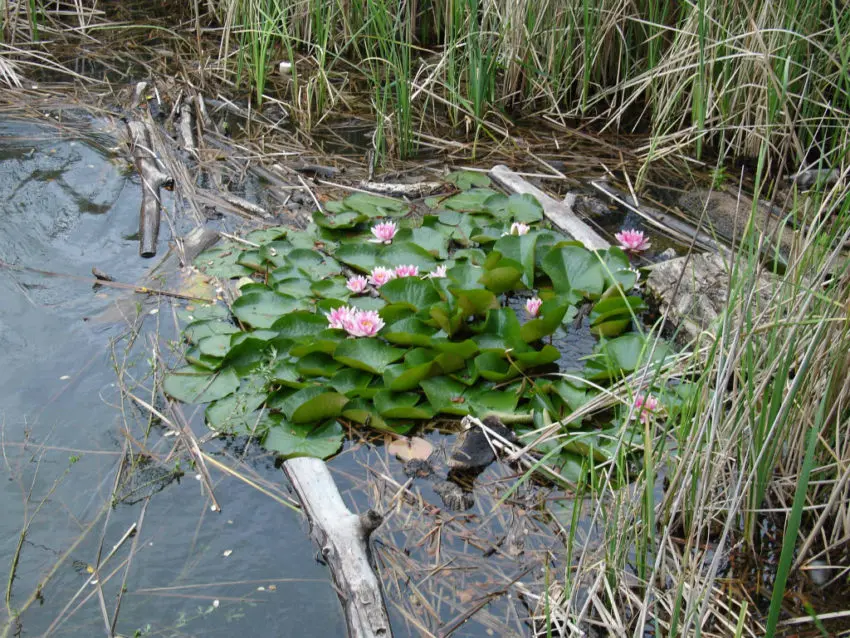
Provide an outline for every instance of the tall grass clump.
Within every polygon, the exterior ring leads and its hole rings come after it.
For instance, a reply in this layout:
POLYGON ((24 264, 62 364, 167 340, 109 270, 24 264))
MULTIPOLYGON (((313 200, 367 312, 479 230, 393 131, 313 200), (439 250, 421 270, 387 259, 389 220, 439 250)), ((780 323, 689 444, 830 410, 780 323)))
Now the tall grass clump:
MULTIPOLYGON (((701 154, 704 147, 752 157, 766 143, 770 160, 784 159, 792 169, 820 159, 835 166, 835 152, 846 140, 850 98, 850 15, 837 0, 792 2, 729 0, 699 0, 683 3, 666 0, 450 0, 343 2, 339 0, 210 0, 234 45, 252 61, 254 83, 260 89, 270 57, 297 57, 322 94, 336 81, 366 78, 371 89, 381 85, 388 99, 370 99, 377 116, 394 118, 395 135, 412 134, 415 120, 461 127, 465 132, 504 131, 504 120, 541 114, 562 121, 572 118, 594 119, 600 127, 627 130, 648 124, 655 142, 643 149, 650 159, 685 149, 701 154)), ((318 98, 304 103, 295 96, 295 107, 309 110, 313 122, 338 102, 318 98)), ((406 141, 395 149, 399 155, 410 151, 406 141)))
MULTIPOLYGON (((675 360, 637 372, 625 380, 619 394, 627 406, 643 387, 675 389, 681 401, 667 405, 666 416, 645 424, 643 466, 627 491, 613 465, 591 493, 591 530, 568 551, 574 558, 563 579, 566 586, 556 615, 541 631, 604 621, 613 631, 639 635, 650 629, 661 635, 776 635, 788 588, 805 589, 807 568, 826 569, 828 584, 846 588, 850 567, 847 560, 850 488, 850 266, 845 253, 850 241, 850 189, 839 186, 827 191, 793 196, 788 209, 804 224, 801 240, 782 277, 766 271, 757 257, 766 238, 752 232, 728 264, 728 310, 675 360), (772 568, 765 559, 771 551, 779 557, 772 568), (746 558, 744 567, 729 558, 736 554, 746 558)), ((768 171, 766 143, 760 154, 757 191, 768 171)), ((597 409, 608 407, 612 398, 599 396, 597 409)), ((840 183, 845 184, 850 170, 845 169, 840 183)))

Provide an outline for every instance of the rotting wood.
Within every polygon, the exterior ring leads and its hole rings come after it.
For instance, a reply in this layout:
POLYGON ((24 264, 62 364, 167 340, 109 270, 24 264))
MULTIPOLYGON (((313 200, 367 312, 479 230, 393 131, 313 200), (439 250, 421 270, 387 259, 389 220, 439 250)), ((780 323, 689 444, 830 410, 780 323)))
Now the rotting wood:
POLYGON ((361 181, 358 186, 364 190, 384 195, 399 197, 419 198, 433 195, 439 193, 446 192, 449 188, 444 182, 419 182, 406 184, 402 183, 387 183, 379 182, 361 181))
POLYGON ((159 168, 152 150, 151 141, 144 123, 137 121, 131 121, 127 125, 131 142, 131 146, 137 169, 141 178, 142 192, 139 227, 139 253, 141 257, 149 258, 156 255, 161 213, 160 188, 169 182, 169 178, 159 168))
POLYGON ((359 516, 348 511, 325 462, 317 458, 291 458, 283 463, 283 468, 299 498, 310 525, 311 536, 319 547, 323 558, 329 566, 337 592, 343 605, 349 636, 353 638, 390 638, 392 634, 379 581, 373 569, 368 545, 370 535, 383 521, 383 517, 372 509, 359 516))
POLYGON ((193 112, 194 101, 190 98, 186 98, 180 106, 180 111, 178 123, 178 128, 182 145, 185 151, 195 154, 196 150, 196 146, 193 125, 193 112))
POLYGON ((608 248, 611 244, 577 216, 569 203, 556 200, 503 165, 497 165, 489 171, 490 178, 511 192, 529 194, 535 197, 543 207, 545 216, 557 227, 592 250, 602 250, 608 248))

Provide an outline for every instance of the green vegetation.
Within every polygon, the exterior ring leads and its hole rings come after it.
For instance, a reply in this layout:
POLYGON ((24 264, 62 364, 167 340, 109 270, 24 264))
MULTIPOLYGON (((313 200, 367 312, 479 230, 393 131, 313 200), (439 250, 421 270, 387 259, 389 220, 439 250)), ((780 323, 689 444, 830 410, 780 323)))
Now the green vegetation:
MULTIPOLYGON (((429 203, 432 208, 423 216, 413 216, 411 207, 395 200, 359 193, 326 205, 306 231, 278 228, 253 231, 245 240, 254 246, 223 245, 198 256, 197 264, 209 273, 226 278, 242 277, 239 296, 231 305, 194 308, 185 329, 188 365, 165 378, 164 390, 173 397, 191 403, 210 403, 205 416, 209 427, 225 433, 249 434, 262 439, 266 448, 285 455, 330 456, 341 447, 344 423, 401 433, 441 415, 527 414, 527 422, 543 427, 570 414, 599 392, 599 387, 638 367, 648 342, 642 331, 624 334, 644 305, 640 297, 630 295, 638 276, 619 247, 596 253, 545 227, 540 203, 528 196, 505 196, 481 185, 429 203), (591 302, 591 330, 601 337, 595 355, 568 379, 552 376, 561 353, 545 340, 566 331, 584 302, 591 302), (364 333, 341 319, 350 307, 372 321, 364 333), (374 239, 382 219, 391 219, 386 242, 374 239), (528 299, 525 310, 515 311, 518 295, 528 299), (370 274, 371 288, 359 273, 370 274), (374 283, 381 272, 389 281, 374 283), (408 275, 390 275, 405 267, 408 275)), ((567 478, 580 481, 587 468, 584 458, 608 461, 618 439, 640 437, 632 431, 625 410, 606 429, 576 420, 570 424, 571 435, 558 442, 559 468, 568 467, 567 478)), ((474 174, 449 175, 451 181, 486 183, 474 174)), ((668 349, 657 346, 653 358, 662 360, 668 349)))
POLYGON ((301 121, 313 123, 344 104, 346 90, 354 93, 362 77, 368 84, 379 133, 378 147, 384 148, 383 134, 391 135, 391 150, 403 158, 416 146, 417 128, 438 129, 447 122, 457 133, 504 135, 510 119, 534 116, 561 123, 570 118, 593 119, 606 130, 650 126, 652 142, 645 150, 650 161, 689 147, 699 156, 707 145, 722 154, 755 155, 764 142, 771 157, 784 159, 796 168, 815 149, 826 165, 835 164, 846 141, 850 96, 850 15, 837 0, 796 2, 702 0, 690 3, 653 0, 630 3, 613 0, 430 0, 418 3, 269 0, 214 0, 218 15, 239 48, 240 71, 248 67, 260 98, 269 68, 282 58, 293 64, 292 94, 283 96, 301 121))

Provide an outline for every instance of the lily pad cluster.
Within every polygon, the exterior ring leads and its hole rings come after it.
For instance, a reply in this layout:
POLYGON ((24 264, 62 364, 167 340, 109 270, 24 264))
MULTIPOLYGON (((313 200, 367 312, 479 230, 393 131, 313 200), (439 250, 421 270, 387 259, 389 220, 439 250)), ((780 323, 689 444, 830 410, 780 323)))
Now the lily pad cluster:
MULTIPOLYGON (((307 229, 271 228, 251 232, 244 243, 226 242, 200 255, 195 264, 207 274, 238 281, 239 295, 229 308, 219 305, 185 309, 186 365, 165 377, 164 388, 171 397, 187 403, 207 403, 206 422, 213 429, 228 434, 254 434, 267 449, 285 455, 331 456, 341 445, 344 425, 352 423, 401 434, 422 421, 491 413, 532 415, 537 424, 567 415, 590 398, 593 386, 552 375, 566 366, 598 386, 635 369, 645 348, 645 336, 627 330, 644 307, 641 297, 631 294, 638 276, 622 249, 591 251, 546 226, 541 206, 532 196, 502 194, 490 189, 482 175, 459 174, 452 180, 470 188, 446 197, 426 199, 423 213, 398 200, 360 193, 324 205, 307 229), (589 306, 589 321, 600 342, 587 362, 564 362, 551 337, 570 329, 580 306, 589 306), (374 335, 356 337, 330 323, 328 316, 341 307, 378 313, 380 329, 374 335), (354 278, 401 267, 403 275, 377 285, 346 285, 354 278), (398 229, 389 242, 375 240, 373 226, 392 222, 398 229), (543 300, 534 318, 523 311, 522 300, 533 297, 543 300)), ((605 441, 591 428, 570 451, 604 456, 605 441)))

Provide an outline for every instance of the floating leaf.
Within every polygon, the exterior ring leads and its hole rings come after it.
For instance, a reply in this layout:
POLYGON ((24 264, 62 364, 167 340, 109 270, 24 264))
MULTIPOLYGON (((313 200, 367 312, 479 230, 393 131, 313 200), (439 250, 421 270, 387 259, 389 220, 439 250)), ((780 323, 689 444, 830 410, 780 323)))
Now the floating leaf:
POLYGON ((334 254, 337 259, 351 267, 362 272, 370 272, 374 267, 378 265, 379 248, 376 244, 367 242, 360 240, 355 243, 343 244, 334 254))
POLYGON ((430 280, 413 277, 403 277, 389 281, 379 289, 380 295, 391 304, 404 304, 416 311, 428 308, 442 299, 430 280))
POLYGON ((539 312, 538 317, 530 320, 521 326, 520 331, 521 338, 524 342, 529 343, 539 340, 554 333, 563 321, 569 306, 562 304, 559 299, 553 299, 542 303, 539 312))
POLYGON ((428 419, 433 417, 434 411, 429 404, 420 404, 420 394, 411 392, 392 392, 384 390, 376 393, 373 399, 375 408, 382 417, 387 418, 418 419, 428 419))
POLYGON ((281 267, 287 265, 286 255, 293 249, 293 245, 288 240, 280 240, 264 244, 260 247, 258 252, 260 258, 276 267, 281 267))
POLYGON ((358 396, 362 390, 366 389, 374 378, 373 375, 365 371, 351 368, 344 368, 335 374, 329 380, 328 385, 340 393, 350 397, 358 396))
POLYGON ((490 198, 485 203, 486 210, 498 218, 524 223, 530 223, 542 220, 544 213, 543 208, 535 197, 527 193, 507 195, 497 194, 490 198))
POLYGON ((272 325, 272 329, 278 332, 280 336, 295 340, 310 336, 318 335, 329 328, 328 318, 323 315, 302 311, 298 312, 293 312, 281 317, 272 325))
POLYGON ((330 377, 343 366, 341 363, 335 360, 328 354, 320 352, 314 352, 301 357, 296 364, 296 370, 302 376, 309 377, 330 377))
POLYGON ((250 393, 238 392, 216 401, 208 406, 205 412, 206 422, 211 429, 221 432, 236 434, 243 434, 252 432, 258 429, 264 413, 254 412, 262 406, 266 398, 266 393, 250 393))
POLYGON ((295 299, 270 290, 258 292, 253 292, 243 295, 234 301, 232 305, 233 313, 239 320, 256 328, 270 328, 281 316, 303 307, 302 302, 295 299))
POLYGON ((406 391, 416 389, 421 381, 442 372, 440 365, 436 362, 436 353, 425 348, 418 348, 408 352, 403 364, 390 365, 384 370, 383 377, 384 386, 388 389, 394 391, 406 391))
POLYGON ((279 239, 286 238, 289 229, 282 227, 270 227, 272 228, 259 229, 249 232, 246 237, 247 240, 260 245, 279 239))
POLYGON ((228 321, 216 320, 203 320, 193 322, 184 329, 184 335, 189 342, 197 344, 203 339, 216 335, 230 335, 240 332, 239 328, 228 321))
POLYGON ((308 297, 312 296, 311 282, 303 277, 285 279, 276 283, 273 289, 277 292, 292 297, 297 298, 308 297))
POLYGON ((491 186, 491 181, 488 175, 484 172, 461 170, 463 171, 455 171, 450 173, 443 178, 446 182, 454 184, 461 190, 467 190, 474 187, 478 187, 482 188, 491 186))
POLYGON ((428 272, 433 268, 436 262, 435 258, 424 248, 412 242, 398 242, 394 241, 391 245, 383 247, 382 251, 379 256, 379 260, 385 265, 391 268, 401 265, 413 265, 418 267, 422 273, 428 272))
POLYGON ((429 346, 431 343, 431 337, 436 333, 435 329, 427 325, 417 318, 413 317, 409 317, 395 322, 382 330, 382 336, 391 343, 406 346, 429 346))
POLYGON ((474 361, 475 366, 478 371, 480 376, 490 381, 501 382, 514 378, 520 374, 522 368, 513 364, 500 354, 493 351, 489 351, 481 354, 476 357, 474 361))
POLYGON ((356 339, 348 339, 339 344, 334 354, 335 359, 351 367, 367 371, 376 374, 382 374, 387 366, 403 357, 406 351, 402 349, 395 348, 375 338, 358 338, 356 339))
POLYGON ((315 211, 312 216, 314 223, 321 227, 334 230, 341 229, 349 229, 367 220, 368 216, 352 211, 346 211, 336 214, 324 214, 319 211, 315 211))
POLYGON ((474 188, 460 193, 449 198, 444 201, 443 205, 451 210, 481 213, 488 212, 485 202, 492 196, 498 193, 490 188, 474 188))
POLYGON ((279 404, 280 411, 293 423, 304 423, 320 421, 339 416, 348 400, 346 396, 336 392, 330 391, 320 386, 310 386, 292 394, 279 404))
POLYGON ((542 268, 550 278, 557 293, 564 297, 564 301, 574 304, 583 297, 596 298, 603 292, 605 282, 602 265, 596 255, 579 245, 572 243, 555 245, 543 259, 542 268))
POLYGON ((415 459, 426 461, 433 452, 433 446, 426 440, 420 437, 415 437, 409 438, 405 437, 401 437, 394 440, 387 445, 387 453, 395 455, 400 461, 405 462, 415 459))
POLYGON ((500 252, 504 258, 513 260, 521 265, 523 283, 529 288, 533 288, 535 279, 535 252, 538 237, 536 233, 530 233, 522 236, 510 235, 499 238, 494 245, 494 250, 500 252))
POLYGON ((163 387, 166 393, 175 399, 190 404, 206 403, 220 399, 234 392, 239 386, 239 379, 233 369, 229 367, 214 373, 191 366, 186 366, 170 373, 164 378, 163 387))
MULTIPOLYGON (((617 378, 636 369, 640 363, 649 363, 649 353, 653 349, 653 345, 645 336, 634 333, 629 333, 600 344, 595 354, 588 360, 586 368, 586 377, 590 380, 605 380, 617 378)), ((659 361, 668 355, 670 351, 669 345, 660 342, 655 346, 652 361, 659 361)))
POLYGON ((316 295, 323 298, 345 300, 352 294, 346 287, 346 280, 342 277, 331 277, 311 284, 311 291, 316 295))
POLYGON ((295 424, 282 419, 270 427, 263 441, 263 447, 269 451, 277 453, 286 458, 303 457, 327 458, 337 452, 341 446, 344 436, 344 431, 336 420, 331 420, 319 426, 295 424))
POLYGON ((200 340, 198 344, 199 351, 204 355, 221 358, 225 356, 230 349, 231 339, 231 335, 214 335, 200 340))
POLYGON ((521 328, 515 312, 509 308, 499 308, 489 312, 480 333, 472 338, 481 351, 493 350, 503 351, 517 347, 524 343, 521 338, 521 328))
MULTIPOLYGON (((224 365, 230 366, 240 375, 244 375, 268 361, 271 357, 272 350, 276 348, 270 340, 255 338, 249 334, 247 338, 240 340, 236 345, 232 345, 224 359, 224 365)), ((280 350, 285 350, 285 347, 281 347, 280 350)), ((278 343, 278 346, 283 346, 283 344, 278 343)))
POLYGON ((206 250, 197 256, 194 263, 201 271, 210 276, 224 278, 233 278, 251 275, 253 270, 237 263, 242 251, 234 245, 230 244, 206 250))
POLYGON ((396 216, 406 214, 409 210, 409 206, 401 201, 371 194, 358 192, 344 199, 343 202, 347 209, 361 213, 370 217, 383 216, 396 216))

